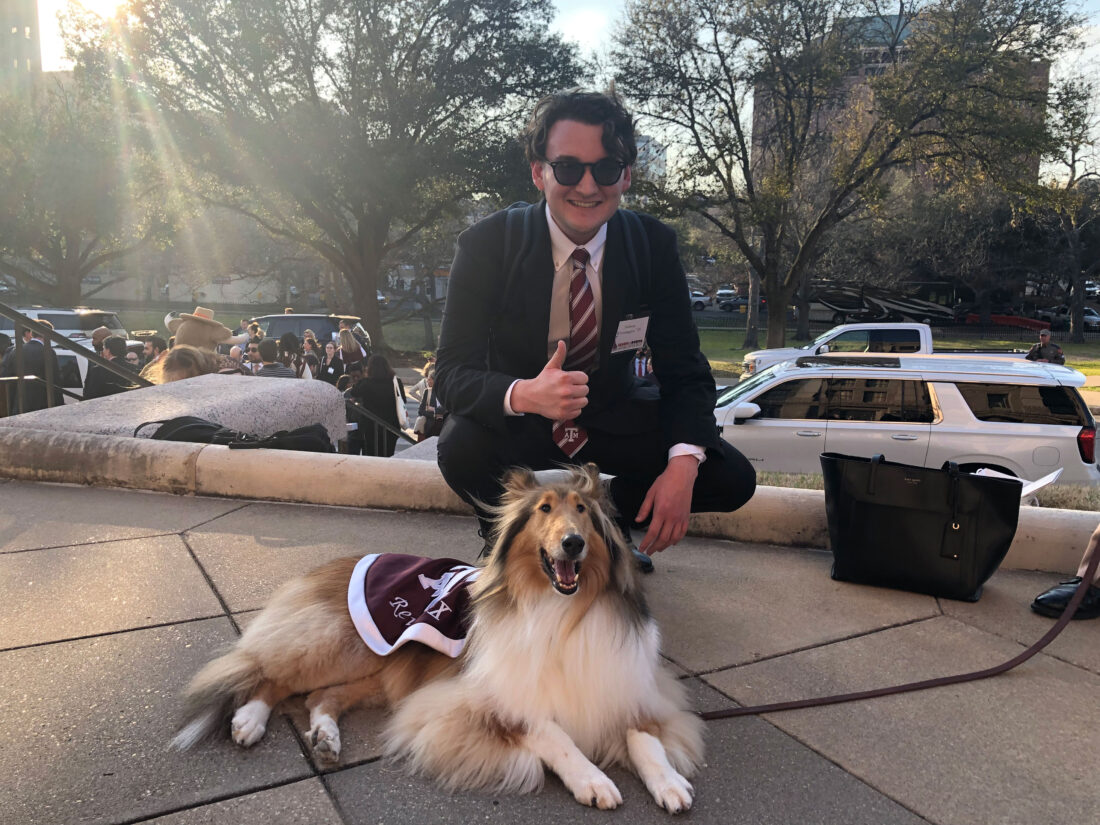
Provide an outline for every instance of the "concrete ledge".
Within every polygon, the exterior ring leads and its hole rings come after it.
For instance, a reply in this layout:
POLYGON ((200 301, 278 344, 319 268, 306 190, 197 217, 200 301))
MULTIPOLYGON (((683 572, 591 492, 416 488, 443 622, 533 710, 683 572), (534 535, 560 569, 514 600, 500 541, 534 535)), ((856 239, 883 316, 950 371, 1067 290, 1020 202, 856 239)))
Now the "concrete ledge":
MULTIPOLYGON (((268 450, 232 450, 223 446, 167 442, 80 433, 60 433, 22 428, 0 428, 0 477, 30 481, 125 487, 183 494, 385 509, 471 513, 471 509, 448 488, 435 464, 428 461, 268 450)), ((829 548, 823 492, 762 486, 743 509, 731 514, 704 514, 693 516, 691 534, 738 541, 805 547, 829 548)), ((1019 528, 1002 568, 1073 573, 1100 517, 1098 513, 1022 507, 1019 528)))
POLYGON ((20 480, 120 487, 161 491, 178 494, 198 492, 195 486, 195 467, 200 453, 206 445, 97 435, 84 433, 54 432, 19 428, 0 429, 0 476, 20 480))
POLYGON ((402 459, 265 450, 234 450, 221 446, 206 446, 197 460, 196 492, 206 495, 371 508, 438 511, 472 514, 472 510, 448 487, 434 463, 402 459))

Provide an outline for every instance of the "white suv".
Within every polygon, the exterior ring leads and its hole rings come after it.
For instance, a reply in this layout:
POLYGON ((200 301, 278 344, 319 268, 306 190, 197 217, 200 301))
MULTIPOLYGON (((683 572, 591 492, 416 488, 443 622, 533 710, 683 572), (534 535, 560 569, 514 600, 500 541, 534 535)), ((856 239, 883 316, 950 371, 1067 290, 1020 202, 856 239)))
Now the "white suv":
POLYGON ((969 472, 985 466, 1033 481, 1061 467, 1060 483, 1097 483, 1100 476, 1095 460, 1095 422, 1077 389, 1086 379, 1080 372, 1058 365, 1025 361, 928 354, 887 356, 834 354, 802 357, 779 364, 719 393, 715 417, 724 437, 761 470, 800 473, 819 473, 819 453, 830 452, 861 456, 882 453, 887 460, 936 468, 950 459, 969 472))
MULTIPOLYGON (((33 320, 45 320, 51 323, 56 333, 75 340, 88 339, 93 331, 102 325, 109 328, 113 334, 126 338, 128 334, 117 314, 113 311, 84 308, 51 308, 34 306, 32 307, 15 307, 15 310, 33 320)), ((0 316, 0 330, 14 336, 14 322, 10 319, 0 316)))

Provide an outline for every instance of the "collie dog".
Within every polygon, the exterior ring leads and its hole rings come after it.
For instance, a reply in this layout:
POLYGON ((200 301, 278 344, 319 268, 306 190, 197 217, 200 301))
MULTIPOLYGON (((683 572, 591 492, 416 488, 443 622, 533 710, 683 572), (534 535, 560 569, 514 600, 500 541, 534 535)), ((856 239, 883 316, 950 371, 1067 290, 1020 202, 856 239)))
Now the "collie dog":
POLYGON ((387 705, 394 710, 385 735, 386 752, 450 789, 485 789, 497 792, 530 792, 540 788, 548 766, 580 803, 610 810, 623 802, 619 790, 601 769, 616 763, 635 771, 658 804, 674 814, 690 808, 694 792, 689 780, 702 760, 702 721, 687 709, 683 686, 661 665, 657 623, 648 613, 633 559, 612 519, 595 464, 572 470, 565 481, 540 484, 528 470, 514 470, 506 479, 491 554, 469 587, 468 635, 454 659, 420 643, 404 644, 383 657, 369 649, 349 610, 349 582, 361 560, 341 558, 283 586, 228 653, 200 670, 186 691, 186 720, 173 744, 184 749, 228 726, 235 742, 248 747, 262 738, 273 705, 293 694, 304 693, 310 716, 309 740, 319 761, 335 763, 340 753, 339 715, 355 705, 387 705))

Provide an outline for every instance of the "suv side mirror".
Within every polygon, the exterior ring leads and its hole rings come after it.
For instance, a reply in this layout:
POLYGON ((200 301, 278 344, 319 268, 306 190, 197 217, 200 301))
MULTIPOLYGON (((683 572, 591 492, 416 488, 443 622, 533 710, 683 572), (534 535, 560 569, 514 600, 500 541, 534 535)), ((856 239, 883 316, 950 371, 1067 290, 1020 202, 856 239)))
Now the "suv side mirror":
POLYGON ((739 424, 758 415, 761 411, 761 407, 753 402, 741 402, 735 406, 732 412, 732 416, 735 424, 739 424))
POLYGON ((823 344, 817 349, 816 354, 826 354, 830 352, 830 348, 828 343, 823 344))

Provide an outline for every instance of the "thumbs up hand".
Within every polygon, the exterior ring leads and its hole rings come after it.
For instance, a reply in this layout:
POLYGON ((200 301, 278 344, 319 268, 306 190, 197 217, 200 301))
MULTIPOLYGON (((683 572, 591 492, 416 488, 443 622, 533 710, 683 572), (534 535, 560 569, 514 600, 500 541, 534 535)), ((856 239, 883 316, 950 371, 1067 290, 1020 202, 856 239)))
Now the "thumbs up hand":
POLYGON ((570 420, 576 418, 587 403, 588 387, 588 375, 580 371, 568 371, 563 368, 567 349, 564 341, 559 340, 555 351, 537 377, 517 382, 512 392, 511 405, 514 412, 535 413, 554 421, 570 420))

